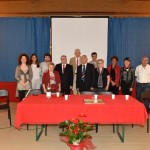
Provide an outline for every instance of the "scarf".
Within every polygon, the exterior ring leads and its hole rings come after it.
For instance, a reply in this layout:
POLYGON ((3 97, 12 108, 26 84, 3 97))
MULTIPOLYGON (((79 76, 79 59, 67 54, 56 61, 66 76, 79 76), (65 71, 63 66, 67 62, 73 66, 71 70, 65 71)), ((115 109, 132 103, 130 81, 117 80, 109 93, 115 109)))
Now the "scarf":
POLYGON ((24 77, 24 83, 26 83, 28 81, 27 76, 28 73, 29 75, 29 68, 25 74, 20 68, 20 72, 24 77))
POLYGON ((126 67, 125 65, 124 68, 126 70, 127 70, 131 67, 130 66, 126 67))

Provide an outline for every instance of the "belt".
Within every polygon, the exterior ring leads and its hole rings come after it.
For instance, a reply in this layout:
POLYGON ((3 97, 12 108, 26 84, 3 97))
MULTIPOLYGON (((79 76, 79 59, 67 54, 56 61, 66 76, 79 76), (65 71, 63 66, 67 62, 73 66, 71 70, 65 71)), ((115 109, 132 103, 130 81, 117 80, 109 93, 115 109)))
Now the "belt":
POLYGON ((137 84, 150 84, 149 82, 147 83, 141 83, 137 82, 137 84))

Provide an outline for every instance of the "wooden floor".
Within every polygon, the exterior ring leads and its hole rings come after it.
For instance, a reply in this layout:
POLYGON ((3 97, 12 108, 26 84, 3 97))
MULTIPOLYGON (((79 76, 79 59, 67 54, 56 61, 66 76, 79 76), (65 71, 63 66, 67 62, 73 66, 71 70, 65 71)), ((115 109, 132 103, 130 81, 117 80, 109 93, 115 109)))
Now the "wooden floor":
MULTIPOLYGON (((56 125, 52 125, 48 126, 48 135, 46 136, 43 134, 37 143, 35 140, 35 127, 34 125, 30 126, 29 130, 27 132, 26 127, 26 125, 22 126, 21 130, 18 130, 13 127, 9 127, 9 122, 7 118, 7 112, 0 112, 0 150, 69 150, 69 147, 64 143, 59 140, 59 133, 61 130, 56 125)), ((96 135, 95 131, 93 131, 91 133, 93 137, 93 143, 97 146, 96 150, 150 150, 150 133, 146 133, 146 126, 144 127, 139 126, 135 125, 133 129, 131 125, 126 126, 125 131, 125 143, 121 143, 117 135, 112 132, 112 126, 110 125, 100 125, 99 127, 99 131, 96 135)), ((15 115, 17 103, 11 103, 12 119, 13 125, 14 123, 15 115)))

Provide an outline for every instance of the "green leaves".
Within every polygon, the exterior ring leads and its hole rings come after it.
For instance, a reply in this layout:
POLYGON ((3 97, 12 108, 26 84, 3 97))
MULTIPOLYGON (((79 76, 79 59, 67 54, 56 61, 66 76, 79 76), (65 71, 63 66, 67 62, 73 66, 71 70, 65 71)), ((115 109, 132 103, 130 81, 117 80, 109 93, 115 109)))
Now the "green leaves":
POLYGON ((67 120, 63 122, 62 121, 59 125, 59 128, 63 128, 65 130, 58 135, 63 136, 67 136, 69 140, 68 142, 71 144, 75 143, 79 143, 86 138, 90 137, 91 139, 91 137, 88 133, 88 131, 94 130, 94 126, 90 124, 87 122, 83 122, 83 121, 78 119, 72 118, 71 120, 67 120))

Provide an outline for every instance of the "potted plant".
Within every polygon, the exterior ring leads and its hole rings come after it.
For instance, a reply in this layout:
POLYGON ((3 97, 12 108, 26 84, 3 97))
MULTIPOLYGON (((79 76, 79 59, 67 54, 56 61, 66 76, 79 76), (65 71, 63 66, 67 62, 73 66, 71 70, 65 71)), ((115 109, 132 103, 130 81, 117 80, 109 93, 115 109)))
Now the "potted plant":
POLYGON ((78 119, 72 118, 71 120, 67 120, 63 122, 62 121, 59 125, 60 128, 63 128, 63 131, 59 134, 61 138, 62 141, 66 143, 67 143, 67 144, 71 149, 72 150, 83 150, 83 148, 90 149, 95 149, 95 147, 92 142, 91 140, 92 136, 87 132, 93 130, 94 130, 94 126, 90 124, 87 122, 83 122, 83 121, 78 119))

